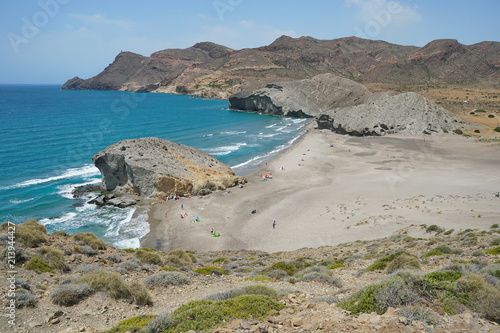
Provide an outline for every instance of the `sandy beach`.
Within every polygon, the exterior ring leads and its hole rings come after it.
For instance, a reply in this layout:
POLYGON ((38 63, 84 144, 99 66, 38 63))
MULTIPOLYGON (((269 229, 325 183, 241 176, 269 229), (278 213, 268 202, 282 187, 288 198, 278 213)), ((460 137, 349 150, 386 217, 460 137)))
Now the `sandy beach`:
POLYGON ((199 251, 251 249, 273 252, 333 245, 359 240, 370 240, 398 234, 407 234, 414 237, 430 237, 424 226, 435 225, 447 230, 489 229, 491 225, 500 222, 500 199, 494 195, 500 190, 500 144, 483 143, 456 134, 443 134, 418 137, 402 134, 380 137, 352 137, 339 135, 326 130, 316 130, 311 127, 292 147, 271 161, 263 164, 259 170, 247 176, 248 183, 245 187, 215 192, 205 197, 196 197, 149 204, 150 233, 142 239, 141 246, 167 251, 174 248, 199 251), (220 233, 221 237, 212 237, 211 228, 220 233), (272 179, 262 180, 267 173, 272 179), (182 213, 187 213, 188 217, 180 218, 182 213), (191 222, 199 216, 200 222, 191 222))

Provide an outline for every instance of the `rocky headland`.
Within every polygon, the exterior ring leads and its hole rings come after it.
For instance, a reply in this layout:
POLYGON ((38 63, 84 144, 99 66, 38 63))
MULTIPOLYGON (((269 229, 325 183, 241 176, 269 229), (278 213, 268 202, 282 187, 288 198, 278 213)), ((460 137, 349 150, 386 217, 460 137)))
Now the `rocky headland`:
POLYGON ((169 195, 183 196, 187 194, 207 194, 215 190, 225 189, 245 182, 244 178, 236 176, 230 168, 210 155, 195 148, 175 143, 167 140, 156 138, 141 138, 121 141, 110 146, 94 155, 92 159, 102 175, 102 189, 106 191, 113 191, 117 193, 126 193, 138 195, 144 197, 163 197, 169 195))
POLYGON ((429 134, 437 132, 449 132, 453 130, 468 128, 467 124, 455 115, 422 96, 415 93, 396 94, 387 92, 371 93, 367 87, 348 79, 339 77, 332 74, 322 74, 309 79, 269 84, 265 88, 237 93, 229 98, 230 108, 238 110, 284 116, 307 117, 316 117, 318 129, 329 129, 338 133, 358 136, 365 135, 381 135, 405 132, 412 134, 429 134))

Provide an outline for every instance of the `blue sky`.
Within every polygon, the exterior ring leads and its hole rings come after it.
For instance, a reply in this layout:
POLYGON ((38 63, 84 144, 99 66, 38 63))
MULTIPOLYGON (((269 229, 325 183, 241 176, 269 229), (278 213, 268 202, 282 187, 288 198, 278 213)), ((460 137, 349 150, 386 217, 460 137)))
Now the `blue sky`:
POLYGON ((421 46, 434 39, 453 38, 466 45, 486 40, 500 41, 500 0, 310 0, 193 0, 181 1, 159 0, 5 0, 0 2, 0 83, 49 83, 60 84, 75 76, 88 78, 97 74, 110 64, 121 49, 147 55, 159 50, 169 48, 185 48, 201 41, 211 41, 236 49, 267 45, 283 34, 294 37, 311 36, 320 39, 331 39, 352 36, 385 40, 392 43, 421 46))

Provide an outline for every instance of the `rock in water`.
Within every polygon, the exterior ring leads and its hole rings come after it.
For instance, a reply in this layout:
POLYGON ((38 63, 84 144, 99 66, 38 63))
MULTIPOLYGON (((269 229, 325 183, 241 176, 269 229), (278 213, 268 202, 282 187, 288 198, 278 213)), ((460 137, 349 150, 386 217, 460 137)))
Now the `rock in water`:
POLYGON ((136 139, 123 140, 108 147, 92 157, 95 164, 102 174, 102 189, 109 191, 133 193, 143 196, 148 197, 205 193, 219 189, 224 189, 246 182, 245 178, 236 176, 230 168, 210 155, 197 149, 162 139, 149 137, 136 139))

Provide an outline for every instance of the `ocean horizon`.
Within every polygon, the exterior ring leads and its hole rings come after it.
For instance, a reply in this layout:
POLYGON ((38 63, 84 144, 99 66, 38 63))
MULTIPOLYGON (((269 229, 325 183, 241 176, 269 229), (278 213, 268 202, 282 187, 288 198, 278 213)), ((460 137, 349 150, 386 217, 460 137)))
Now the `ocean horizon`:
POLYGON ((95 193, 82 198, 73 198, 73 191, 77 186, 101 183, 100 174, 90 158, 104 148, 121 140, 143 137, 157 137, 198 148, 212 155, 229 166, 239 175, 244 175, 258 168, 261 163, 271 158, 291 145, 303 132, 302 128, 308 120, 233 111, 228 109, 228 102, 224 100, 207 100, 194 96, 114 91, 75 91, 61 90, 59 85, 44 85, 0 85, 0 96, 3 102, 0 108, 0 200, 4 203, 0 208, 0 220, 21 223, 29 219, 36 219, 46 226, 49 232, 63 230, 71 234, 85 231, 92 232, 107 242, 118 247, 140 247, 139 239, 149 232, 146 213, 137 213, 135 207, 121 209, 109 207, 97 208, 87 202, 95 193))

